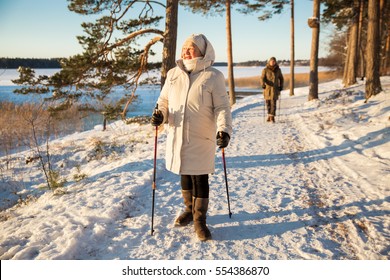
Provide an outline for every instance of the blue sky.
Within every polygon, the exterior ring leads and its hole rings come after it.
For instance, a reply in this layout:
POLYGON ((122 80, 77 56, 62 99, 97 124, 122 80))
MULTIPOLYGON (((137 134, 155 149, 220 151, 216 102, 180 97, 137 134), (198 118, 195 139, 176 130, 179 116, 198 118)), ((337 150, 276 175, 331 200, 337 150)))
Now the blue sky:
MULTIPOLYGON (((80 53, 82 49, 75 36, 84 34, 80 23, 92 21, 91 17, 79 15, 68 10, 66 0, 0 0, 0 57, 34 57, 39 58, 66 57, 80 53)), ((290 59, 290 13, 289 9, 280 15, 275 15, 272 19, 265 22, 259 21, 256 15, 244 15, 234 12, 232 20, 233 28, 232 34, 233 38, 233 58, 235 62, 239 62, 251 60, 264 60, 272 56, 282 59, 290 59)), ((180 7, 179 12, 178 41, 178 49, 189 34, 196 33, 202 33, 206 35, 213 45, 216 51, 216 61, 226 61, 226 39, 225 16, 210 16, 206 17, 199 14, 193 14, 180 7)), ((307 25, 307 19, 312 16, 312 0, 295 0, 295 39, 296 59, 306 59, 310 58, 311 30, 307 25)), ((326 41, 327 30, 322 27, 321 34, 322 42, 326 41)), ((326 45, 323 42, 320 50, 320 56, 326 55, 326 45)), ((160 53, 161 45, 154 48, 155 52, 160 53)), ((158 60, 160 55, 153 59, 158 60)))

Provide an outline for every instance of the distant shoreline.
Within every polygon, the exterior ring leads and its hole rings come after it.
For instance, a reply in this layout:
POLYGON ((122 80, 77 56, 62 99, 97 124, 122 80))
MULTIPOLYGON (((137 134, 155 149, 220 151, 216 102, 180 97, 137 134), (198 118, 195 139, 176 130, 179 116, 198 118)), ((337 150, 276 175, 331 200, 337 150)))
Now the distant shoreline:
MULTIPOLYGON (((0 57, 0 69, 17 69, 21 66, 36 69, 47 69, 60 68, 61 64, 60 61, 66 58, 63 57, 51 58, 19 57, 0 57)), ((234 67, 253 67, 258 66, 263 67, 267 64, 267 60, 249 60, 251 61, 233 62, 234 67)), ((296 66, 310 66, 310 59, 298 59, 294 61, 296 66)), ((219 66, 223 67, 228 66, 228 62, 218 61, 219 62, 214 62, 214 66, 219 66)), ((284 66, 289 66, 291 60, 280 60, 279 63, 284 66)), ((161 65, 162 62, 155 62, 161 65)))

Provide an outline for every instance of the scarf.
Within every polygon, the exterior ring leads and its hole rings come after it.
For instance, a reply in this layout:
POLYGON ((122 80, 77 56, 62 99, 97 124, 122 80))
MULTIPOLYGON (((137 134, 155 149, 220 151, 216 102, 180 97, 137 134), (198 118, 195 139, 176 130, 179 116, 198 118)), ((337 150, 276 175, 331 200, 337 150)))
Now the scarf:
POLYGON ((279 66, 276 64, 272 66, 269 65, 267 66, 271 71, 276 72, 278 70, 279 66))
POLYGON ((186 71, 191 72, 195 69, 196 65, 199 60, 203 59, 203 57, 195 57, 197 58, 187 60, 183 59, 183 64, 186 71))

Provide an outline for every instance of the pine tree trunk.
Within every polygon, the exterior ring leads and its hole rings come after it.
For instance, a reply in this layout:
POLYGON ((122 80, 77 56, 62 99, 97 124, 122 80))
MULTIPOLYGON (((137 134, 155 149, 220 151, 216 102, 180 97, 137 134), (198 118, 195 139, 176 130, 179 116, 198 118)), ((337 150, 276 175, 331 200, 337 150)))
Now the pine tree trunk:
POLYGON ((387 33, 387 37, 385 50, 385 54, 384 67, 383 65, 384 71, 384 75, 389 75, 390 73, 389 69, 390 65, 390 25, 387 33))
POLYGON ((176 45, 177 37, 178 12, 178 0, 166 0, 166 15, 165 32, 163 48, 163 53, 161 73, 161 88, 163 87, 168 71, 175 66, 176 45))
POLYGON ((358 49, 359 57, 358 61, 360 61, 360 75, 362 80, 364 80, 365 72, 365 65, 364 52, 362 44, 363 24, 363 19, 365 3, 365 0, 360 0, 360 4, 359 21, 359 25, 358 30, 359 28, 358 39, 358 45, 359 51, 358 49))
POLYGON ((228 0, 226 2, 226 19, 227 41, 227 45, 228 67, 228 76, 229 88, 230 104, 231 106, 235 104, 236 103, 235 88, 234 81, 233 64, 232 43, 231 19, 231 2, 232 1, 228 0))
POLYGON ((390 10, 388 0, 381 0, 380 5, 381 22, 380 25, 380 44, 384 46, 381 50, 381 56, 380 71, 380 75, 385 75, 386 73, 386 66, 388 50, 389 36, 389 27, 390 22, 388 19, 390 15, 390 10))
POLYGON ((318 98, 318 57, 319 45, 320 23, 320 0, 313 0, 313 20, 318 22, 312 26, 312 40, 311 47, 310 70, 309 94, 308 100, 310 101, 318 98))
POLYGON ((291 44, 290 63, 290 96, 294 96, 295 80, 295 75, 294 71, 295 61, 295 36, 294 17, 294 0, 291 0, 291 44))
POLYGON ((379 14, 380 10, 379 1, 375 0, 369 0, 368 5, 368 19, 367 36, 366 59, 366 79, 365 94, 366 100, 382 91, 381 87, 379 70, 380 66, 380 57, 379 53, 380 47, 380 38, 379 34, 380 26, 380 18, 379 14))
POLYGON ((353 15, 352 24, 350 28, 348 44, 348 49, 346 62, 344 70, 344 75, 343 82, 344 86, 348 86, 352 85, 356 83, 358 55, 358 46, 359 24, 360 0, 354 0, 353 15))
POLYGON ((351 39, 351 31, 352 27, 351 26, 348 28, 347 37, 347 41, 346 45, 347 51, 345 58, 343 74, 343 83, 345 87, 346 85, 347 75, 350 63, 351 43, 350 45, 351 39))

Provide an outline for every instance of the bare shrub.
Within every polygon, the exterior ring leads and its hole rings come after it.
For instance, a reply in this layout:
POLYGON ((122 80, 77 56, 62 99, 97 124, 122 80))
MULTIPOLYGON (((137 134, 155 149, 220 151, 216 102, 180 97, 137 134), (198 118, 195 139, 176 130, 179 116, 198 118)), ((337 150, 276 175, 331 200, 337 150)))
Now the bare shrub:
POLYGON ((67 110, 55 112, 49 112, 46 108, 41 105, 33 104, 16 104, 9 102, 0 102, 0 108, 1 112, 0 117, 0 156, 7 156, 22 149, 28 148, 31 138, 31 123, 25 120, 30 119, 37 113, 37 105, 42 107, 39 111, 39 116, 36 116, 35 126, 37 139, 46 138, 45 131, 47 130, 41 121, 49 119, 50 117, 50 126, 48 130, 50 138, 56 138, 77 131, 83 131, 83 119, 87 113, 81 111, 75 106, 73 106, 67 110))
MULTIPOLYGON (((11 152, 19 147, 30 149, 34 154, 30 157, 39 161, 40 166, 45 178, 48 188, 53 190, 63 186, 67 182, 63 180, 58 172, 54 170, 51 161, 51 154, 49 144, 56 127, 55 120, 50 112, 46 108, 45 103, 37 104, 33 103, 18 105, 11 103, 1 103, 1 108, 4 113, 0 119, 1 126, 0 131, 1 151, 9 159, 11 152)), ((28 164, 27 159, 25 164, 28 164)))

